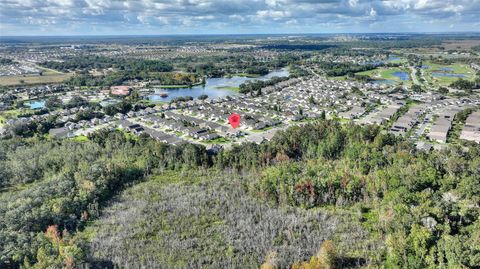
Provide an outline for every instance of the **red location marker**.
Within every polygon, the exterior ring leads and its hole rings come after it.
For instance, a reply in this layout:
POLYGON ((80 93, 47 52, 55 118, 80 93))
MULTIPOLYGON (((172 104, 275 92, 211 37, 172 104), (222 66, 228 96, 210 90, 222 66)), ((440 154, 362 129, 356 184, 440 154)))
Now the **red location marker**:
POLYGON ((239 126, 241 118, 239 114, 235 113, 234 112, 231 116, 230 114, 229 121, 230 124, 233 128, 237 128, 239 126))

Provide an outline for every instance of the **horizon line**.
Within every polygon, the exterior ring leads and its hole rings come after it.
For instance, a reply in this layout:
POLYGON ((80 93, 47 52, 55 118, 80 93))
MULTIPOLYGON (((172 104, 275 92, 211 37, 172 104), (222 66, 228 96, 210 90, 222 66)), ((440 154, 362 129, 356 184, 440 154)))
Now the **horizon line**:
POLYGON ((79 34, 45 35, 0 35, 0 39, 4 38, 21 37, 106 37, 104 36, 113 37, 149 37, 172 36, 237 36, 260 35, 335 35, 342 34, 346 35, 377 34, 391 34, 395 35, 410 34, 474 34, 480 34, 480 31, 436 31, 432 32, 336 32, 326 33, 316 32, 294 33, 226 33, 217 33, 213 34, 199 33, 183 33, 161 34, 79 34))

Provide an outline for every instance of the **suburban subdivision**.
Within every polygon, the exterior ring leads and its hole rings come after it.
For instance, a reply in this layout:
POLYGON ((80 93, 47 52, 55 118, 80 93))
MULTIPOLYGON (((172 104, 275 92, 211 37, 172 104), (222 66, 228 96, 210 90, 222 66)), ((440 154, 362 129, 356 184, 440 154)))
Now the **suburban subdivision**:
POLYGON ((433 34, 395 33, 373 34, 268 34, 230 35, 22 37, 0 36, 0 268, 399 268, 477 268, 480 264, 480 39, 479 33, 443 33, 433 34))

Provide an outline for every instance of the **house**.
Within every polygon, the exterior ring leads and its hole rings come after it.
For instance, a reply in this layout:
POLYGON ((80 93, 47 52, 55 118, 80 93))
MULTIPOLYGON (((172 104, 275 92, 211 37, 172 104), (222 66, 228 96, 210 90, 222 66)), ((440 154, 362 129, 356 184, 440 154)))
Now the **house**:
POLYGON ((71 132, 69 128, 65 127, 60 127, 62 128, 55 128, 50 130, 49 133, 52 137, 59 139, 64 138, 70 138, 75 136, 73 132, 71 132))
POLYGON ((447 119, 443 118, 438 118, 434 125, 432 126, 428 135, 429 139, 433 141, 436 141, 442 143, 446 143, 447 139, 448 133, 451 127, 451 121, 447 119))
POLYGON ((460 139, 471 141, 473 141, 477 143, 480 143, 480 111, 476 111, 469 115, 462 130, 460 137, 460 139))
POLYGON ((144 129, 141 125, 133 123, 129 121, 125 120, 123 120, 118 127, 124 129, 126 131, 131 132, 137 135, 141 134, 144 130, 144 129))
POLYGON ((206 150, 207 148, 207 154, 212 155, 214 155, 221 151, 223 147, 222 146, 217 144, 212 144, 214 145, 207 145, 206 150))
POLYGON ((197 139, 202 136, 206 134, 207 132, 207 130, 202 128, 188 128, 188 135, 189 135, 197 139))
POLYGON ((239 137, 243 135, 243 133, 239 130, 231 128, 230 128, 225 132, 226 136, 231 137, 239 137))
POLYGON ((208 133, 204 134, 200 135, 199 134, 198 139, 207 141, 209 140, 213 140, 221 137, 221 136, 215 133, 208 133))

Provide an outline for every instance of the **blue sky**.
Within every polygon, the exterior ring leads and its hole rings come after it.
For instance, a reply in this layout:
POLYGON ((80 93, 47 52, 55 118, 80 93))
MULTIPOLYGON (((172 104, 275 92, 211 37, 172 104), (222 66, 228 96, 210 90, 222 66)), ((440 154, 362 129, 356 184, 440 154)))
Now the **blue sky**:
POLYGON ((260 33, 342 33, 391 32, 443 32, 480 31, 480 0, 383 0, 248 0, 189 0, 0 0, 0 35, 138 35, 187 34, 237 34, 260 33))

